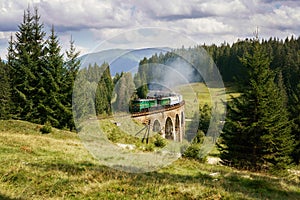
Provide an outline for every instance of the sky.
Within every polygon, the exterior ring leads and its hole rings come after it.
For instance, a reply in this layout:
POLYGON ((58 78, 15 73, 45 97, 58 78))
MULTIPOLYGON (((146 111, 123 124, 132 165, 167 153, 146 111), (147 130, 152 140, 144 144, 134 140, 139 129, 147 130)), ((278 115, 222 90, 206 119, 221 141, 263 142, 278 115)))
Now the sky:
POLYGON ((11 34, 14 36, 23 17, 24 9, 37 7, 41 16, 41 21, 44 25, 44 29, 48 34, 53 24, 63 50, 68 49, 71 36, 75 42, 76 48, 83 54, 95 51, 99 45, 111 44, 104 48, 139 48, 172 45, 180 45, 183 38, 187 38, 197 44, 214 44, 219 45, 225 42, 231 44, 239 39, 252 38, 256 29, 258 29, 259 37, 266 39, 273 37, 282 39, 293 36, 300 37, 300 0, 294 0, 173 0, 102 0, 0 0, 0 58, 6 59, 8 43, 11 34), (149 34, 153 38, 147 41, 149 34))

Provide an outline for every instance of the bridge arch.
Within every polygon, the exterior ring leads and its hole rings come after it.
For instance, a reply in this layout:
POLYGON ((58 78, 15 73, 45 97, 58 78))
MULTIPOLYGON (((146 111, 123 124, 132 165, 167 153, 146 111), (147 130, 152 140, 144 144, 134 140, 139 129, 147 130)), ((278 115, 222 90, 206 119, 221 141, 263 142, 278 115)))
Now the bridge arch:
POLYGON ((175 130, 176 140, 179 141, 180 141, 180 130, 181 132, 180 127, 180 121, 179 116, 180 115, 176 114, 175 121, 175 130))
POLYGON ((167 139, 174 140, 173 131, 173 123, 170 117, 168 117, 165 124, 165 138, 167 139))
POLYGON ((159 121, 157 120, 155 120, 153 124, 153 128, 152 131, 155 132, 160 132, 161 130, 161 126, 159 121))

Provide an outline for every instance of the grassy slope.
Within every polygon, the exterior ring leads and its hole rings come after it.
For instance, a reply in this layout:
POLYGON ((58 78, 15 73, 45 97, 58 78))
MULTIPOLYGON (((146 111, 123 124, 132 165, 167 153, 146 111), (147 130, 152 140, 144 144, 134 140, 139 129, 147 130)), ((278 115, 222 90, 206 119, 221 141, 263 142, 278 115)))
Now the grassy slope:
POLYGON ((300 199, 299 177, 292 175, 281 177, 272 177, 264 174, 252 173, 245 171, 236 171, 228 167, 203 164, 193 161, 180 159, 169 166, 156 172, 137 174, 132 174, 118 171, 105 167, 92 158, 83 146, 75 133, 56 130, 52 133, 47 135, 41 135, 38 130, 41 126, 21 121, 0 121, 0 199, 126 199, 300 199))

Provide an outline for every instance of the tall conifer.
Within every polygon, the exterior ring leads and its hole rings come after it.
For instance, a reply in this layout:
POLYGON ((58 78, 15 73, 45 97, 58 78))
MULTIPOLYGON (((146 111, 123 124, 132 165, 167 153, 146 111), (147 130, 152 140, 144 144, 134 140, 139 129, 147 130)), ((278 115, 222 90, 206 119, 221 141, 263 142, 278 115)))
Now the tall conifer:
POLYGON ((101 72, 102 72, 101 75, 100 82, 99 80, 95 96, 95 101, 96 113, 97 115, 106 113, 107 114, 111 114, 111 104, 113 89, 113 83, 110 72, 110 68, 108 64, 107 63, 103 63, 100 68, 101 72))
POLYGON ((10 118, 11 97, 11 88, 9 72, 9 68, 7 64, 5 64, 0 58, 0 119, 6 119, 10 118))
POLYGON ((231 165, 240 168, 260 169, 269 168, 281 169, 286 167, 291 161, 291 153, 295 142, 291 136, 291 125, 288 119, 288 112, 284 105, 284 100, 281 95, 281 93, 274 81, 274 75, 269 68, 270 61, 265 52, 261 50, 259 43, 253 40, 251 53, 245 55, 241 60, 242 64, 248 69, 249 79, 248 84, 243 87, 241 96, 229 103, 228 108, 228 113, 221 140, 219 147, 221 151, 221 158, 224 164, 231 165))
POLYGON ((79 59, 78 59, 80 52, 76 50, 74 43, 75 43, 71 36, 69 51, 68 49, 66 52, 67 59, 65 62, 64 67, 65 71, 63 75, 64 81, 63 80, 63 85, 61 89, 64 95, 65 95, 63 100, 62 98, 62 101, 63 105, 67 108, 63 114, 64 114, 63 121, 65 122, 66 126, 70 128, 71 130, 75 128, 72 111, 72 96, 75 79, 78 72, 81 64, 79 59))
POLYGON ((39 80, 38 88, 39 96, 39 101, 38 105, 41 121, 43 123, 50 122, 53 126, 61 128, 65 126, 64 122, 61 117, 62 113, 64 113, 66 109, 63 103, 61 102, 64 97, 64 95, 61 89, 63 86, 63 76, 64 70, 63 66, 64 62, 62 53, 61 52, 61 48, 53 26, 52 25, 51 34, 47 41, 47 44, 44 50, 45 53, 43 65, 44 67, 40 69, 41 76, 39 80))

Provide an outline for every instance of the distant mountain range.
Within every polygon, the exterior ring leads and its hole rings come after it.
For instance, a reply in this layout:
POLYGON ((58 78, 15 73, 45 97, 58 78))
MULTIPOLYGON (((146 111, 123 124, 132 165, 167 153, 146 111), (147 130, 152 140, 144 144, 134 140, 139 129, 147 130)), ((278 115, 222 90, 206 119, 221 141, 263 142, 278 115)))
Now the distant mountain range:
POLYGON ((170 48, 146 48, 144 49, 114 49, 106 50, 94 53, 87 54, 80 57, 81 62, 82 64, 82 68, 86 67, 90 64, 92 64, 97 63, 99 66, 105 62, 109 63, 112 76, 113 76, 117 73, 126 72, 130 72, 134 73, 137 71, 139 62, 145 57, 148 58, 155 54, 164 53, 165 53, 171 50, 170 48))

